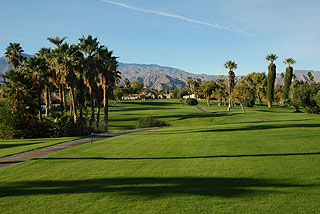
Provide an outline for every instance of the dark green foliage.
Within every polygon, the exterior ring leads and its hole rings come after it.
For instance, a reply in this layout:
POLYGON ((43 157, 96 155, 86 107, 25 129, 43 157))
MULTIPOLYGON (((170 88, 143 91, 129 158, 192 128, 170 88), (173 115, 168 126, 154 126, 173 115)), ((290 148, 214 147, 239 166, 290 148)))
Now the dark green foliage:
POLYGON ((272 63, 268 66, 268 70, 267 85, 267 98, 269 105, 270 103, 269 107, 273 106, 272 105, 272 103, 274 96, 274 87, 276 76, 276 65, 272 63))
POLYGON ((191 106, 198 105, 198 101, 196 99, 192 98, 187 98, 186 100, 186 104, 191 106))
POLYGON ((320 84, 313 83, 310 85, 306 83, 302 83, 294 90, 293 97, 294 105, 302 106, 308 113, 317 114, 320 112, 320 84))
POLYGON ((284 100, 287 100, 289 96, 290 88, 292 81, 293 72, 293 68, 290 66, 286 68, 285 78, 283 92, 283 96, 284 100))
POLYGON ((188 89, 187 88, 183 88, 182 90, 181 88, 177 94, 177 98, 184 98, 182 97, 188 95, 188 89))
POLYGON ((137 121, 136 128, 143 128, 154 127, 169 126, 169 124, 164 121, 157 119, 151 116, 149 116, 141 118, 137 121))

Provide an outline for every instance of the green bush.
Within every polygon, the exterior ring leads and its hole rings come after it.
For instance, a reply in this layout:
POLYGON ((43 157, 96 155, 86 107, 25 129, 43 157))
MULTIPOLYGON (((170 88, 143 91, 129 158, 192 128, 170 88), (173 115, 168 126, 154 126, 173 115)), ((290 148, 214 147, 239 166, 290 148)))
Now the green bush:
POLYGON ((169 124, 164 121, 157 119, 151 116, 147 116, 147 117, 140 118, 137 123, 136 126, 136 128, 143 128, 154 127, 169 126, 169 124))
POLYGON ((187 98, 186 100, 186 104, 191 106, 198 105, 198 101, 196 99, 192 98, 187 98))

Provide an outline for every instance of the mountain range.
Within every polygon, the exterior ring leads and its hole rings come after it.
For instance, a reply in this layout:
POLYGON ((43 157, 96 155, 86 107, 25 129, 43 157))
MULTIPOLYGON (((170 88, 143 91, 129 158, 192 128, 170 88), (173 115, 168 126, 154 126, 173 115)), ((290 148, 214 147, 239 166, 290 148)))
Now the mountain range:
MULTIPOLYGON (((123 84, 123 80, 127 78, 131 81, 138 80, 144 83, 145 86, 149 88, 161 89, 163 84, 165 88, 172 86, 177 86, 182 79, 184 87, 187 77, 199 78, 203 81, 214 80, 218 79, 219 75, 196 74, 187 72, 180 69, 169 67, 161 66, 153 64, 145 65, 147 64, 137 64, 119 63, 118 69, 121 73, 121 79, 120 84, 123 84)), ((308 78, 306 73, 311 72, 314 77, 314 81, 320 83, 320 71, 306 70, 295 70, 294 73, 297 79, 309 82, 309 78, 308 78)), ((8 65, 4 57, 0 57, 0 75, 12 69, 12 67, 8 65)), ((280 76, 280 73, 277 74, 276 84, 283 84, 283 80, 280 76)), ((26 57, 30 57, 30 55, 25 55, 26 57)))

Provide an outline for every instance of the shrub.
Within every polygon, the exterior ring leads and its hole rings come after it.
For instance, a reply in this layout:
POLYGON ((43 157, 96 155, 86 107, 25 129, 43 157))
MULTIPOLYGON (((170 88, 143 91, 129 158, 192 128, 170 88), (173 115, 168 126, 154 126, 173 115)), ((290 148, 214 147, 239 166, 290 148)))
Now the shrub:
POLYGON ((147 117, 140 118, 137 123, 136 126, 136 128, 143 128, 154 127, 169 126, 169 124, 164 121, 157 119, 151 116, 147 116, 147 117))
POLYGON ((198 105, 198 101, 196 99, 192 98, 187 98, 186 100, 186 104, 191 106, 198 105))

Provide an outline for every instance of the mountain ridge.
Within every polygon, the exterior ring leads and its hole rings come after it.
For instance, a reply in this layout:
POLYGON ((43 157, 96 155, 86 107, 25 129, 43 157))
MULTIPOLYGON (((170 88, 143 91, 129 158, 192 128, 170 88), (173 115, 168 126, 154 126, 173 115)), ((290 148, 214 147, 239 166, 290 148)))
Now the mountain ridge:
MULTIPOLYGON (((120 84, 123 84, 123 80, 127 78, 131 81, 138 80, 143 83, 148 88, 162 89, 163 87, 167 88, 173 86, 178 86, 181 80, 183 81, 184 87, 187 77, 200 78, 202 81, 215 80, 221 75, 196 74, 185 71, 181 69, 165 66, 161 66, 156 64, 149 64, 127 63, 123 63, 119 62, 119 66, 118 69, 121 73, 121 79, 120 84)), ((309 82, 309 78, 307 77, 307 73, 310 72, 313 74, 315 82, 320 82, 320 71, 306 70, 295 70, 294 73, 299 81, 300 80, 309 82)), ((0 75, 8 71, 13 68, 7 64, 4 57, 0 57, 0 75)), ((280 73, 277 73, 276 84, 283 84, 283 79, 280 78, 280 73)), ((26 57, 30 57, 32 55, 24 54, 26 57)), ((225 74, 224 77, 228 77, 225 74)))

